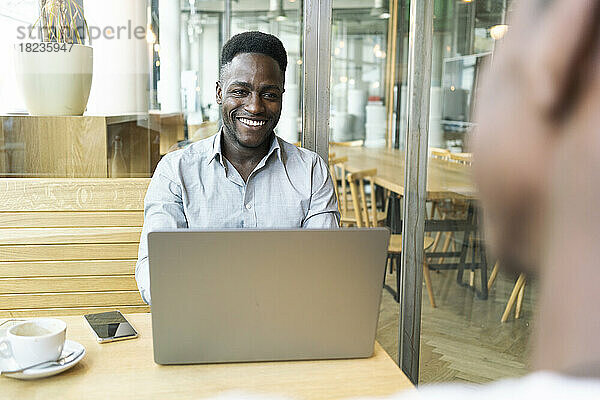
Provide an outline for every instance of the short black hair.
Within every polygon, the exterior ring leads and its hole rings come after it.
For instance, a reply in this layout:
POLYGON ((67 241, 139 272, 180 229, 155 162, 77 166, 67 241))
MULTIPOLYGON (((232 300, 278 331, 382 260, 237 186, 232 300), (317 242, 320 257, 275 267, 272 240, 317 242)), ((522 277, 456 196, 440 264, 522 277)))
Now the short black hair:
POLYGON ((281 41, 276 36, 257 31, 251 31, 238 34, 230 38, 225 44, 222 49, 221 58, 221 69, 231 62, 235 56, 241 53, 258 53, 266 55, 274 59, 279 65, 282 75, 285 73, 287 65, 287 53, 281 41))

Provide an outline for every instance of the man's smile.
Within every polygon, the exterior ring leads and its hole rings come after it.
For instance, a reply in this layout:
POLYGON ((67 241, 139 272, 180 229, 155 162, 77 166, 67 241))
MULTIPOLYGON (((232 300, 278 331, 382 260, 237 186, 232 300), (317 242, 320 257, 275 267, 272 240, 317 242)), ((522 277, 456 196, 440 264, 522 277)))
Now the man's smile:
POLYGON ((261 127, 266 124, 267 121, 265 120, 252 119, 241 117, 236 118, 243 124, 249 127, 261 127))

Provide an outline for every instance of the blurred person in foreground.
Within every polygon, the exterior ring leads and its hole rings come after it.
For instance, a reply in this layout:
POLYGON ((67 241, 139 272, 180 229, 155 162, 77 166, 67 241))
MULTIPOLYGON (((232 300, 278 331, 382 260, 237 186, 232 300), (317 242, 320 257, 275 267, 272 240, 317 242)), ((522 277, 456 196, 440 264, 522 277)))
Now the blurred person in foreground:
POLYGON ((481 89, 477 114, 478 126, 472 141, 475 160, 475 177, 479 187, 489 242, 505 267, 538 275, 541 283, 541 293, 533 343, 532 373, 527 376, 480 386, 449 384, 420 387, 417 391, 396 394, 393 399, 600 399, 600 213, 596 210, 600 202, 600 0, 520 0, 510 30, 498 49, 481 89))

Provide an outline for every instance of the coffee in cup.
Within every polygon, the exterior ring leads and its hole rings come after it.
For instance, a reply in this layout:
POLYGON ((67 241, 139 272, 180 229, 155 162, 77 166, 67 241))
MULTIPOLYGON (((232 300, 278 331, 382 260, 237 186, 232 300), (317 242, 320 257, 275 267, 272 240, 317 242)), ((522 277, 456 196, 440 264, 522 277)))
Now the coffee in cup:
POLYGON ((6 338, 0 342, 0 357, 7 358, 14 358, 19 367, 24 368, 48 361, 55 361, 60 357, 66 337, 66 323, 62 320, 50 318, 38 318, 17 324, 9 329, 6 338))

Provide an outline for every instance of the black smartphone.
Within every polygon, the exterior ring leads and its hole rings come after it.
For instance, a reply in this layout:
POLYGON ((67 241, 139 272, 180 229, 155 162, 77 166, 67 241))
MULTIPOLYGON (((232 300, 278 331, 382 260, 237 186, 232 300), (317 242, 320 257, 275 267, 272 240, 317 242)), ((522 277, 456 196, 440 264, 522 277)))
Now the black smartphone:
POLYGON ((136 331, 132 326, 119 311, 111 311, 113 312, 108 312, 92 314, 88 314, 84 316, 95 334, 98 342, 103 343, 136 338, 138 335, 136 331))

